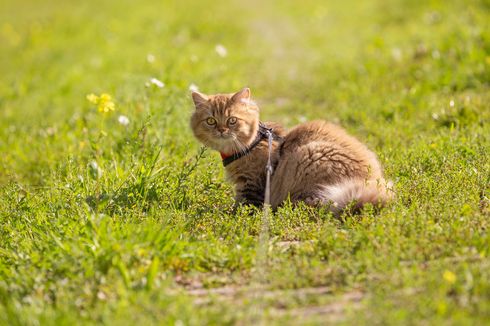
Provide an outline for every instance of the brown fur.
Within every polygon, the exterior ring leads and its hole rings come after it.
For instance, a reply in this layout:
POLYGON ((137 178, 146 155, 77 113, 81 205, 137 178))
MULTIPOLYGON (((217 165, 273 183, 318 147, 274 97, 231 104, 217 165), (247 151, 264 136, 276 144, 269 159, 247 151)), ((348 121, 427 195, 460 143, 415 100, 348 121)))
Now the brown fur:
MULTIPOLYGON (((294 204, 300 201, 312 206, 329 205, 334 213, 338 213, 354 201, 353 208, 360 208, 367 203, 383 206, 391 197, 391 193, 383 177, 381 167, 374 153, 355 138, 347 134, 342 128, 323 121, 315 121, 298 125, 287 133, 276 123, 266 123, 283 141, 273 141, 272 160, 275 169, 271 181, 271 206, 276 209, 289 197, 294 204)), ((191 127, 197 139, 207 146, 226 154, 232 154, 247 147, 256 139, 259 121, 259 109, 250 99, 250 89, 245 89, 235 94, 221 94, 209 96, 195 92, 192 97, 197 108, 191 119, 191 127), (237 123, 233 126, 227 125, 226 120, 230 117, 237 117, 237 123), (217 121, 212 127, 205 120, 211 117, 217 121)), ((264 140, 248 154, 226 166, 227 177, 235 186, 236 198, 238 202, 259 205, 263 202, 265 183, 265 167, 267 159, 267 141, 264 140)))

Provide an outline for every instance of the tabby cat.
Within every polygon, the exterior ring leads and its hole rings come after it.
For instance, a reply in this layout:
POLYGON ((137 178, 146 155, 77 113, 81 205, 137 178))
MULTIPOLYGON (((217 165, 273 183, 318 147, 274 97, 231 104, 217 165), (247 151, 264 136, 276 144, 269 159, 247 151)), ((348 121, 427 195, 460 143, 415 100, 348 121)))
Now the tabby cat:
POLYGON ((233 94, 206 95, 198 92, 191 93, 196 108, 191 118, 191 127, 196 138, 206 146, 219 151, 226 169, 228 179, 235 185, 236 202, 259 206, 263 204, 268 154, 267 130, 272 131, 274 138, 272 145, 272 160, 274 171, 271 180, 271 206, 275 209, 289 197, 293 204, 301 201, 312 206, 328 206, 336 215, 348 206, 357 210, 368 202, 381 207, 391 198, 392 193, 384 179, 381 167, 374 153, 359 141, 337 126, 323 121, 316 121, 300 124, 288 132, 276 123, 262 123, 259 119, 259 107, 250 99, 251 93, 249 87, 233 94))

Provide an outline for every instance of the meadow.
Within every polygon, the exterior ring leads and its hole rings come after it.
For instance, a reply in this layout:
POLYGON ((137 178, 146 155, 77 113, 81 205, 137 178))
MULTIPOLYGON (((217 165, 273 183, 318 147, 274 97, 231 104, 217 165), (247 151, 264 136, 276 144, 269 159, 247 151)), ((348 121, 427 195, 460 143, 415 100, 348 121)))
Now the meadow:
POLYGON ((5 325, 148 325, 157 324, 190 325, 214 324, 481 325, 490 323, 490 4, 487 0, 259 1, 108 1, 2 0, 0 8, 0 324, 5 325), (277 121, 289 127, 308 120, 323 119, 338 123, 376 152, 396 190, 396 201, 378 213, 368 207, 360 215, 335 218, 325 210, 285 205, 271 216, 265 234, 261 211, 244 206, 233 213, 233 192, 225 177, 218 153, 202 148, 193 137, 188 122, 193 109, 190 88, 209 93, 236 91, 248 85, 265 121, 277 121))

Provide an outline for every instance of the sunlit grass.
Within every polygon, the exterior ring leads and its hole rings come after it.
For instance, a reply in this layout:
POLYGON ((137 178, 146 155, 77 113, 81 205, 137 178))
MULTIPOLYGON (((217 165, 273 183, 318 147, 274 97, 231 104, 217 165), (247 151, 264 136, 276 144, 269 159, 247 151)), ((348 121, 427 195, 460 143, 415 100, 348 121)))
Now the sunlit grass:
POLYGON ((0 324, 71 324, 75 323, 142 324, 326 323, 367 324, 485 324, 490 318, 489 218, 490 210, 489 116, 490 44, 488 4, 484 1, 306 1, 288 2, 127 1, 3 1, 0 9, 0 324), (218 154, 198 147, 187 124, 192 108, 190 89, 207 93, 235 91, 249 85, 265 120, 275 120, 289 127, 307 120, 324 119, 341 124, 377 152, 388 178, 394 181, 398 199, 379 213, 368 209, 359 216, 335 219, 325 211, 286 205, 271 217, 266 273, 257 286, 257 254, 262 215, 246 206, 234 212, 231 187, 226 182, 218 154))

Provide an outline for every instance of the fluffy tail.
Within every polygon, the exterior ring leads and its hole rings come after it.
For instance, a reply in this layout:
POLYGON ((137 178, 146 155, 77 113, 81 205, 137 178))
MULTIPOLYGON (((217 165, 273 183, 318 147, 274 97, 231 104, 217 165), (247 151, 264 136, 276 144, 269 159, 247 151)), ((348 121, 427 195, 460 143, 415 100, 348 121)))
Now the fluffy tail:
POLYGON ((376 207, 380 207, 384 206, 393 199, 394 195, 392 182, 386 182, 384 179, 372 180, 351 179, 337 184, 322 187, 318 195, 325 204, 330 203, 330 209, 336 216, 346 208, 353 213, 359 212, 360 210, 365 204, 370 203, 376 207))

